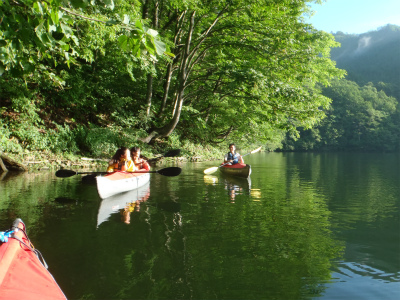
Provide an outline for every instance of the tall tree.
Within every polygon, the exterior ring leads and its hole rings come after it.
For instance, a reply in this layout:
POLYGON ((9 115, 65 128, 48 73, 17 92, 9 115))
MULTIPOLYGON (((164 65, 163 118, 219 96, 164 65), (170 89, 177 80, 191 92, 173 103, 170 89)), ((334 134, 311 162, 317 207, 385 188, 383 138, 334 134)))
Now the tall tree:
MULTIPOLYGON (((206 141, 220 141, 233 134, 240 132, 249 136, 255 134, 259 140, 267 137, 267 130, 264 135, 258 130, 279 128, 294 130, 300 124, 309 127, 322 117, 323 113, 320 108, 329 105, 329 99, 322 96, 315 86, 316 81, 328 85, 330 78, 343 75, 329 58, 329 49, 337 45, 331 35, 317 31, 302 21, 302 16, 308 9, 305 1, 255 1, 233 0, 220 1, 209 0, 205 1, 160 1, 158 17, 160 32, 175 43, 172 47, 175 58, 166 64, 157 64, 158 82, 161 102, 152 104, 154 111, 158 111, 158 117, 154 119, 154 127, 142 141, 150 142, 156 138, 168 137, 181 122, 182 132, 197 136, 206 141)), ((149 13, 155 13, 157 7, 149 7, 149 13)))

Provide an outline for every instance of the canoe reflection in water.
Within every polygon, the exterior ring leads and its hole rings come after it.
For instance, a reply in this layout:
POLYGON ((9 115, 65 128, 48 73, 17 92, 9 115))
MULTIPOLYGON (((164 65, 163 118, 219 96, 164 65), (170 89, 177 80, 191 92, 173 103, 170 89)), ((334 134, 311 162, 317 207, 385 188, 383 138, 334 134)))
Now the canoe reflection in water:
POLYGON ((227 176, 224 180, 225 188, 228 192, 229 200, 232 203, 234 203, 237 195, 247 194, 247 196, 250 192, 251 188, 251 182, 250 177, 246 178, 236 178, 229 177, 227 176))
POLYGON ((131 213, 140 210, 140 203, 147 201, 150 195, 150 184, 149 182, 144 185, 134 190, 119 194, 111 196, 107 198, 103 199, 100 205, 97 218, 97 228, 102 223, 108 220, 112 214, 116 214, 117 213, 121 214, 121 218, 124 223, 130 224, 131 213))
POLYGON ((246 178, 235 177, 231 176, 224 176, 226 175, 221 176, 205 175, 204 178, 204 182, 209 185, 217 185, 222 184, 228 192, 229 201, 234 203, 237 195, 247 194, 247 195, 251 193, 251 181, 250 177, 246 178))

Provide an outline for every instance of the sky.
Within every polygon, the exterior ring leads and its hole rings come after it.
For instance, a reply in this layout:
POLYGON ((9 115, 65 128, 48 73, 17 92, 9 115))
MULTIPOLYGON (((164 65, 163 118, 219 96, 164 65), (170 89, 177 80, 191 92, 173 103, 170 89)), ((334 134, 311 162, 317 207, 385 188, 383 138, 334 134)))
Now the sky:
POLYGON ((313 4, 312 8, 315 12, 313 16, 308 20, 306 20, 307 23, 311 23, 316 29, 325 31, 329 33, 335 33, 339 31, 350 34, 359 34, 378 29, 378 28, 387 24, 392 24, 400 26, 400 0, 328 0, 321 5, 313 4))

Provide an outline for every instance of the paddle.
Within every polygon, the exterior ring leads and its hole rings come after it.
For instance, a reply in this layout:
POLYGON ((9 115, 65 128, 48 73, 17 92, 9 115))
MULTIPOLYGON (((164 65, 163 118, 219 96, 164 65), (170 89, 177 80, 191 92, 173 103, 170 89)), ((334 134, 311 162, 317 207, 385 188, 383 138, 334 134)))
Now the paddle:
MULTIPOLYGON (((217 167, 213 167, 203 170, 204 174, 211 174, 215 172, 221 167, 229 163, 225 163, 217 167)), ((260 147, 244 155, 242 155, 242 157, 247 156, 247 155, 255 153, 261 150, 262 147, 260 147)))
MULTIPOLYGON (((157 173, 164 176, 170 176, 168 177, 177 176, 181 173, 181 168, 177 167, 168 167, 166 168, 154 171, 148 171, 144 172, 142 171, 128 172, 131 173, 157 173)), ((56 171, 55 175, 58 177, 63 178, 69 177, 80 174, 96 174, 100 175, 105 174, 110 174, 106 172, 78 172, 71 170, 62 169, 57 171, 56 171)))

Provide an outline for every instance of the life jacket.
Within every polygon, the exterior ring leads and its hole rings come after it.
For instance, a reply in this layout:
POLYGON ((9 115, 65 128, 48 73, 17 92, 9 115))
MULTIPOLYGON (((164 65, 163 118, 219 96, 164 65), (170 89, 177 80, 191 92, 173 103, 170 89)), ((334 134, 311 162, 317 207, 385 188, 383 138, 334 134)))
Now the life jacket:
MULTIPOLYGON (((120 160, 121 161, 115 162, 114 162, 108 167, 107 172, 112 172, 121 171, 122 165, 124 162, 120 160)), ((132 172, 136 171, 136 168, 134 163, 132 160, 128 160, 127 163, 127 167, 126 172, 132 172)))
POLYGON ((226 155, 228 155, 228 160, 233 160, 233 163, 231 164, 235 164, 239 163, 239 159, 240 155, 236 154, 238 153, 233 154, 230 152, 226 155))

